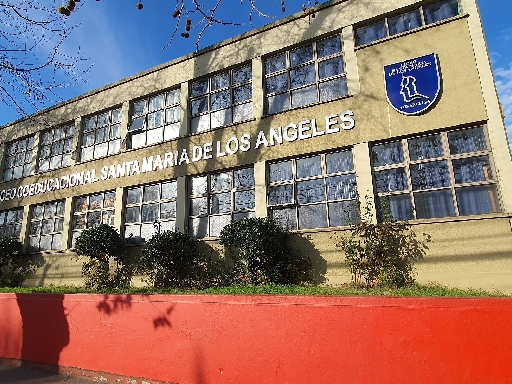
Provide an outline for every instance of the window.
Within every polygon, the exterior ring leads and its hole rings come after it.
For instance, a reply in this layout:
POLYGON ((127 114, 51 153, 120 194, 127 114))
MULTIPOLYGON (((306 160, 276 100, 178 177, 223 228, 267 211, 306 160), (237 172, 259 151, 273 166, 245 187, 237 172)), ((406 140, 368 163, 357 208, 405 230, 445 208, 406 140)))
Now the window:
POLYGON ((42 132, 40 146, 40 151, 38 159, 38 171, 41 172, 52 170, 67 166, 70 164, 73 147, 74 128, 74 124, 72 123, 67 125, 42 132))
POLYGON ((378 195, 379 212, 391 214, 395 220, 420 219, 492 213, 499 211, 496 181, 494 176, 490 154, 482 127, 440 133, 376 145, 372 147, 372 157, 376 188, 378 195))
POLYGON ((281 222, 284 228, 291 230, 347 225, 359 221, 359 214, 356 202, 357 192, 357 186, 351 150, 346 150, 268 164, 268 198, 269 214, 281 222))
POLYGON ((125 241, 130 244, 137 244, 142 243, 148 240, 154 235, 157 230, 175 230, 176 208, 177 186, 176 179, 164 182, 128 188, 126 192, 126 196, 124 214, 125 219, 124 234, 125 241))
POLYGON ((35 137, 31 135, 31 137, 26 138, 7 144, 6 149, 4 175, 4 181, 7 181, 24 177, 30 175, 31 171, 31 167, 35 137))
POLYGON ((92 228, 102 224, 114 226, 115 203, 116 195, 115 191, 111 191, 102 193, 85 196, 77 197, 74 202, 73 225, 72 246, 74 247, 76 240, 84 229, 92 228))
POLYGON ((62 249, 62 236, 64 216, 64 200, 57 201, 35 205, 32 210, 30 222, 29 251, 58 250, 62 249))
POLYGON ((21 234, 23 215, 23 208, 14 209, 0 212, 0 236, 10 237, 14 237, 19 240, 21 234))
POLYGON ((355 32, 355 45, 358 46, 370 43, 374 41, 398 34, 404 32, 446 19, 453 17, 460 14, 460 8, 457 0, 443 0, 432 4, 423 6, 419 8, 408 11, 399 15, 387 18, 370 25, 357 28, 355 32))
POLYGON ((191 133, 195 133, 220 127, 228 124, 235 123, 247 120, 253 118, 252 87, 252 70, 250 64, 223 72, 202 80, 191 83, 190 92, 191 128, 190 129, 191 133))
POLYGON ((337 35, 333 37, 302 46, 296 49, 278 54, 264 60, 266 113, 271 114, 319 102, 328 100, 347 95, 347 90, 342 53, 341 38, 337 35))
POLYGON ((189 181, 189 231, 190 235, 197 238, 210 237, 219 237, 222 228, 234 220, 239 220, 245 217, 254 217, 255 199, 255 191, 254 172, 252 167, 193 177, 189 181))
POLYGON ((115 109, 91 116, 84 119, 82 130, 83 130, 81 150, 81 161, 86 161, 106 156, 115 154, 120 152, 121 136, 120 128, 121 116, 121 108, 115 109))
POLYGON ((168 140, 174 139, 179 136, 180 106, 180 89, 169 91, 140 100, 133 103, 132 108, 131 124, 128 128, 130 140, 129 145, 130 148, 138 148, 168 140))

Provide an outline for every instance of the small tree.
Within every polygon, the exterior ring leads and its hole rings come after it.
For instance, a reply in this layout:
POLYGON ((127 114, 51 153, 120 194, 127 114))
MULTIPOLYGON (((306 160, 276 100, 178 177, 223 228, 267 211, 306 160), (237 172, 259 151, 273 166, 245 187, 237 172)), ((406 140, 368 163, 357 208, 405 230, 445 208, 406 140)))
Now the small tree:
POLYGON ((0 286, 15 287, 21 286, 26 276, 34 273, 37 266, 35 262, 28 255, 21 253, 22 245, 16 238, 0 236, 0 286))
POLYGON ((363 284, 370 286, 377 284, 386 284, 399 287, 413 283, 415 272, 413 264, 424 257, 428 248, 426 243, 431 241, 430 236, 424 233, 424 240, 420 240, 407 221, 394 221, 390 212, 389 204, 385 200, 381 201, 382 222, 372 223, 371 203, 367 197, 367 203, 364 209, 363 220, 356 224, 351 225, 349 237, 337 235, 335 245, 345 253, 345 258, 352 276, 352 281, 356 284, 363 284))
POLYGON ((224 227, 220 234, 220 243, 226 247, 234 260, 234 272, 238 277, 238 281, 254 284, 298 284, 312 282, 312 262, 290 251, 287 242, 287 233, 274 218, 267 217, 265 218, 245 218, 239 221, 235 221, 224 227), (239 252, 232 252, 235 248, 239 252))
POLYGON ((75 245, 75 250, 78 256, 88 257, 90 259, 84 262, 82 269, 82 274, 85 278, 85 287, 98 290, 105 289, 118 288, 130 285, 133 270, 126 261, 123 251, 124 245, 119 233, 117 230, 106 224, 100 224, 99 226, 84 230, 77 239, 75 245))
POLYGON ((200 285, 200 281, 205 267, 206 260, 198 254, 196 242, 187 234, 176 231, 163 231, 156 234, 148 240, 142 250, 140 261, 139 272, 147 276, 146 282, 151 285, 158 288, 177 287, 190 287, 200 285))

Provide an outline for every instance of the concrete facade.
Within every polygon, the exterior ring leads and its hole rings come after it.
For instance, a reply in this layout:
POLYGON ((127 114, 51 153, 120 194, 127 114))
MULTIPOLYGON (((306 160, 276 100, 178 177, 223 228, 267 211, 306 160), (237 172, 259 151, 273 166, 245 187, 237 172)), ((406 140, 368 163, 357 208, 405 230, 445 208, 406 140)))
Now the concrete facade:
POLYGON ((351 279, 330 236, 348 228, 338 214, 355 199, 354 181, 360 197, 394 199, 418 232, 433 236, 426 259, 418 265, 418 281, 434 280, 452 285, 512 291, 512 236, 510 220, 512 209, 512 163, 482 30, 476 0, 440 1, 393 0, 385 3, 369 0, 330 1, 315 8, 314 19, 297 14, 52 107, 33 116, 1 127, 1 156, 0 213, 24 207, 16 230, 28 251, 41 252, 47 263, 28 284, 80 283, 80 265, 70 258, 74 235, 97 219, 115 226, 130 241, 147 237, 155 220, 213 243, 222 224, 245 215, 259 216, 278 215, 293 231, 297 246, 326 263, 326 283, 337 284, 351 279), (387 100, 383 67, 434 53, 441 76, 438 97, 425 112, 408 116, 396 111, 387 100), (389 144, 400 146, 404 159, 380 165, 375 153, 389 144), (159 198, 132 202, 133 187, 158 184, 159 198), (358 41, 364 28, 384 23, 384 35, 367 42, 358 41), (232 179, 231 185, 216 188, 213 181, 219 173, 232 179), (74 126, 74 135, 61 139, 57 131, 62 125, 74 126), (34 148, 31 158, 19 143, 31 136, 34 148), (328 171, 329 164, 339 166, 348 153, 352 167, 328 171), (235 180, 245 168, 252 170, 250 183, 235 180), (102 112, 108 113, 110 137, 100 125, 102 112), (26 176, 20 176, 17 160, 25 154, 26 176), (158 204, 160 211, 143 218, 150 208, 148 201, 158 204), (45 169, 44 145, 47 145, 50 170, 45 169), (403 178, 401 189, 391 182, 397 175, 403 178), (163 94, 169 102, 163 106, 154 97, 163 94), (50 151, 61 143, 65 146, 60 155, 50 151), (293 103, 288 109, 273 100, 286 100, 293 103), (99 195, 101 204, 94 207, 91 198, 99 195), (442 199, 446 213, 441 213, 436 205, 442 199), (177 191, 163 199, 164 188, 177 191), (412 24, 412 14, 419 15, 419 25, 412 24), (215 128, 201 128, 207 118, 215 128), (88 131, 92 116, 98 125, 88 131), (106 141, 113 151, 102 153, 106 141), (291 164, 291 179, 283 176, 291 164), (346 191, 329 195, 329 188, 346 191), (54 165, 62 159, 69 162, 66 166, 54 165), (314 188, 323 185, 323 198, 314 188), (162 114, 169 122, 159 126, 162 114), (199 89, 206 79, 209 89, 199 89), (456 140, 466 143, 457 149, 456 140), (311 173, 316 163, 319 174, 311 173), (52 227, 42 228, 51 219, 52 227), (432 149, 437 155, 424 155, 432 149))

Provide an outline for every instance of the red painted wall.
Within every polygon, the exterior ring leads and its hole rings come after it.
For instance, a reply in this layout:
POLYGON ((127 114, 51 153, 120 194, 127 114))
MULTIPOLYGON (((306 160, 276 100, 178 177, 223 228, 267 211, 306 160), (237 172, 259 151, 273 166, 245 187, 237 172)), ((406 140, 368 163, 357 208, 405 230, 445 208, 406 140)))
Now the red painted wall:
POLYGON ((132 295, 96 295, 0 294, 0 356, 47 364, 60 365, 183 384, 250 383, 313 383, 317 384, 344 383, 512 383, 512 299, 384 298, 284 296, 132 295))

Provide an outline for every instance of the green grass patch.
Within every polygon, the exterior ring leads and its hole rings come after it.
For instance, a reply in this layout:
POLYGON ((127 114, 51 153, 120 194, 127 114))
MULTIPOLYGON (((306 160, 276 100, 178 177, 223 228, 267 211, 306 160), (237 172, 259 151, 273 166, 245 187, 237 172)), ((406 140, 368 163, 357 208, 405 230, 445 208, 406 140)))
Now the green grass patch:
POLYGON ((136 294, 141 295, 164 294, 218 294, 241 295, 309 295, 336 296, 377 296, 418 297, 509 297, 512 296, 498 291, 487 291, 480 289, 465 289, 453 288, 437 283, 429 284, 415 284, 400 288, 393 288, 385 286, 378 286, 370 288, 347 285, 334 287, 326 286, 265 285, 253 286, 232 286, 206 289, 202 290, 196 289, 157 289, 148 287, 138 288, 132 287, 127 289, 95 290, 86 289, 82 287, 66 286, 56 286, 13 288, 0 288, 0 293, 42 293, 65 294, 90 293, 101 294, 136 294))

